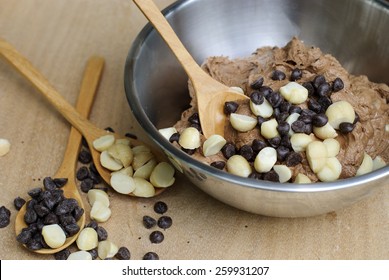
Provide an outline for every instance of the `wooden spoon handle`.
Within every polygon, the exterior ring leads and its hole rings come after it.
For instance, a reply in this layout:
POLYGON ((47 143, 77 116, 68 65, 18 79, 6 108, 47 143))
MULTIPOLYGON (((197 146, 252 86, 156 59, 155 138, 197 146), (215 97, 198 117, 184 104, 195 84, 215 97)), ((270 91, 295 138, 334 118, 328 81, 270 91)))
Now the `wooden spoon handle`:
POLYGON ((197 81, 207 75, 201 68, 186 49, 168 22, 155 4, 152 0, 132 0, 138 7, 159 33, 170 48, 173 52, 176 57, 185 70, 187 74, 193 83, 197 81))
POLYGON ((0 55, 4 57, 8 62, 35 86, 42 95, 75 127, 82 133, 86 132, 90 127, 95 128, 95 126, 88 121, 85 117, 83 117, 66 101, 38 70, 36 70, 32 64, 10 44, 0 37, 0 55))
MULTIPOLYGON (((80 113, 81 117, 82 116, 87 118, 89 116, 101 77, 104 66, 104 59, 100 57, 96 56, 92 56, 88 61, 84 74, 79 95, 77 101, 75 109, 80 113)), ((81 141, 83 136, 72 126, 70 133, 68 141, 63 160, 64 164, 60 167, 66 170, 70 169, 68 173, 74 176, 74 168, 75 168, 81 141)))

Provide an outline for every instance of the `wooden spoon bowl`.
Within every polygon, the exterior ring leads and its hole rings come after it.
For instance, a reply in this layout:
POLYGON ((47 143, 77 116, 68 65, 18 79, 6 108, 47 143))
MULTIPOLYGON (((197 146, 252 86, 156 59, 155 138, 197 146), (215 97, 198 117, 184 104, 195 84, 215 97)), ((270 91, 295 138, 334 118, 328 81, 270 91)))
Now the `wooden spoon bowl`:
POLYGON ((183 67, 192 83, 195 92, 202 131, 205 137, 207 138, 214 134, 224 135, 224 128, 226 120, 226 116, 223 111, 225 101, 230 101, 247 100, 248 96, 244 95, 217 81, 207 74, 196 62, 181 42, 168 22, 152 0, 133 0, 138 7, 159 33, 177 58, 180 63, 183 67))
MULTIPOLYGON (((94 164, 102 179, 110 186, 111 171, 103 167, 100 162, 100 152, 93 148, 93 141, 103 136, 111 133, 111 132, 98 128, 85 117, 79 114, 74 107, 67 102, 61 95, 33 65, 9 43, 0 38, 0 53, 10 65, 11 65, 37 88, 39 93, 51 103, 63 117, 69 121, 84 137, 90 149, 94 164)), ((135 146, 138 145, 146 145, 140 141, 131 138, 131 144, 135 146)), ((158 160, 163 160, 162 153, 153 150, 153 153, 158 160)), ((163 192, 166 188, 155 188, 155 192, 154 196, 158 195, 163 192)), ((114 133, 115 139, 121 139, 127 137, 114 133)), ((130 193, 129 196, 135 196, 134 194, 130 193)))
MULTIPOLYGON (((66 184, 62 189, 66 198, 73 198, 77 200, 79 206, 84 209, 83 202, 77 187, 75 175, 76 171, 78 155, 82 138, 82 136, 76 129, 72 127, 69 136, 62 163, 53 178, 67 178, 68 180, 66 184)), ((104 60, 99 57, 93 57, 89 59, 85 72, 80 92, 76 106, 76 110, 83 116, 87 117, 90 113, 94 98, 96 94, 104 64, 104 60)), ((34 250, 34 252, 41 254, 53 254, 66 248, 72 244, 77 238, 80 231, 78 233, 66 239, 65 243, 61 247, 53 249, 46 249, 34 250)), ((16 236, 22 231, 22 229, 27 227, 24 218, 26 211, 26 202, 16 215, 15 225, 16 236)), ((77 223, 80 229, 83 229, 85 222, 85 211, 77 223)))

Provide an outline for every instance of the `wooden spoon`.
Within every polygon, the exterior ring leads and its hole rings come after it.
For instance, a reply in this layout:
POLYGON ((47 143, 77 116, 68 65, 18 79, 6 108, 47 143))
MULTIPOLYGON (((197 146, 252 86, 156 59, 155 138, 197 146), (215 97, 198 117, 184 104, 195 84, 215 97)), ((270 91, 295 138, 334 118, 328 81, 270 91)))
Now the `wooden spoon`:
POLYGON ((224 103, 227 101, 235 101, 249 99, 246 95, 237 92, 225 85, 215 80, 206 73, 196 62, 183 45, 166 19, 152 0, 133 0, 138 7, 159 33, 175 55, 180 63, 183 67, 192 83, 195 91, 200 121, 203 133, 206 138, 214 134, 224 135, 224 129, 226 118, 224 112, 224 103))
MULTIPOLYGON (((76 129, 72 127, 70 133, 67 145, 62 163, 53 178, 66 178, 69 180, 63 188, 65 198, 73 198, 77 200, 80 207, 84 209, 83 203, 77 186, 75 177, 78 155, 81 142, 82 136, 76 129)), ((77 111, 83 116, 87 117, 89 115, 98 86, 103 68, 104 64, 104 59, 99 57, 91 57, 88 61, 76 106, 77 111)), ((68 238, 67 238, 65 243, 60 247, 55 249, 45 249, 35 250, 34 252, 42 254, 53 254, 66 248, 74 242, 78 238, 78 233, 68 238)), ((15 227, 16 234, 18 235, 27 225, 24 220, 24 216, 26 212, 26 205, 25 203, 16 216, 15 227)), ((81 230, 85 224, 85 212, 77 223, 81 230)))
MULTIPOLYGON (((43 97, 45 97, 61 114, 65 118, 84 136, 89 147, 95 165, 98 172, 104 181, 110 186, 111 171, 103 167, 100 162, 100 152, 93 148, 93 141, 102 136, 113 133, 97 127, 86 118, 80 115, 73 106, 68 103, 37 69, 21 54, 10 44, 0 37, 0 55, 4 57, 12 66, 36 87, 43 97)), ((134 139, 131 139, 131 145, 144 145, 146 144, 134 139)), ((155 188, 155 195, 162 193, 166 188, 155 188)), ((122 139, 127 137, 114 133, 115 139, 122 139)), ((161 158, 160 153, 153 151, 154 155, 161 158)), ((131 192, 129 196, 135 196, 131 192)))

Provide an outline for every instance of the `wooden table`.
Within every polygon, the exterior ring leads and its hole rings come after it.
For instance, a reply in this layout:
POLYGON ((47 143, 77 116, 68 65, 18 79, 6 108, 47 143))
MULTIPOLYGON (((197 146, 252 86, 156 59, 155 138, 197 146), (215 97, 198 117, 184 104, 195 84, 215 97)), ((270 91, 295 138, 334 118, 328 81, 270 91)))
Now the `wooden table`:
MULTIPOLYGON (((175 185, 160 196, 152 199, 135 199, 109 191, 113 215, 109 221, 101 225, 108 231, 109 239, 118 245, 129 247, 133 259, 141 259, 146 252, 151 251, 158 253, 161 259, 389 259, 389 188, 384 188, 377 194, 346 209, 316 217, 295 219, 273 218, 250 214, 230 207, 210 197, 179 175, 175 185), (167 214, 173 218, 173 226, 164 231, 165 239, 161 244, 151 244, 149 237, 151 231, 142 225, 142 216, 148 215, 158 218, 152 207, 157 200, 165 201, 169 207, 167 214)), ((20 0, 16 1, 0 0, 0 36, 9 41, 37 67, 68 101, 74 104, 77 97, 85 64, 89 56, 96 54, 106 58, 106 66, 90 119, 101 128, 110 126, 120 133, 133 132, 142 139, 146 139, 144 134, 132 116, 123 90, 123 72, 126 56, 133 40, 147 21, 130 0, 20 0)), ((7 138, 12 144, 10 153, 0 159, 0 205, 4 205, 12 211, 11 224, 0 230, 0 259, 53 259, 53 256, 43 256, 29 252, 16 242, 13 228, 16 211, 13 205, 13 199, 18 196, 27 197, 26 192, 33 187, 41 186, 44 177, 53 175, 61 162, 69 131, 69 124, 17 73, 5 61, 0 61, 0 138, 7 138)), ((174 1, 160 0, 156 3, 162 9, 174 1)))

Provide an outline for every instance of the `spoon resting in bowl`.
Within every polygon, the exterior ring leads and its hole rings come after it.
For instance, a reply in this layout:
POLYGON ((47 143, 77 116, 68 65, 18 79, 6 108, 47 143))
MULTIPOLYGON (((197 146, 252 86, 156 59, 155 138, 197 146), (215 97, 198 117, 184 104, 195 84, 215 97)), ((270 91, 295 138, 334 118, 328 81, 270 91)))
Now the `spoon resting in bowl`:
POLYGON ((162 37, 177 58, 180 63, 183 67, 192 83, 195 92, 201 126, 204 136, 207 138, 215 134, 224 136, 224 128, 226 120, 226 116, 224 113, 224 106, 225 102, 230 101, 247 100, 249 97, 232 89, 229 87, 217 81, 207 74, 196 62, 181 42, 168 22, 152 0, 132 0, 138 7, 162 37))
MULTIPOLYGON (((84 209, 83 202, 77 187, 75 175, 79 150, 82 139, 82 135, 74 128, 72 126, 69 136, 62 163, 53 178, 66 178, 67 180, 66 184, 62 187, 64 197, 76 199, 80 208, 84 209)), ((104 64, 104 59, 99 57, 91 57, 88 61, 76 106, 76 110, 83 116, 88 117, 96 94, 104 64)), ((37 250, 33 251, 40 254, 53 254, 66 248, 72 244, 77 238, 79 233, 85 224, 85 210, 77 222, 79 229, 78 233, 68 237, 63 245, 57 248, 44 248, 37 250)), ((27 203, 25 203, 16 216, 15 227, 16 235, 20 234, 23 228, 29 227, 28 226, 25 221, 26 207, 27 203)))
MULTIPOLYGON (((129 139, 124 136, 101 129, 96 126, 87 119, 78 113, 75 108, 66 101, 61 95, 33 65, 9 43, 0 37, 0 55, 11 65, 38 89, 38 91, 51 105, 83 135, 90 149, 93 161, 98 172, 102 179, 116 191, 123 194, 138 197, 152 197, 161 193, 174 182, 174 176, 171 180, 169 185, 160 184, 156 186, 152 184, 147 180, 142 178, 141 179, 131 180, 126 177, 126 184, 130 180, 131 186, 125 185, 126 192, 112 186, 112 171, 103 166, 100 159, 103 153, 95 148, 94 141, 104 136, 112 135, 114 139, 129 139)), ((155 161, 163 162, 162 154, 156 151, 150 149, 147 145, 142 142, 132 138, 129 143, 134 147, 138 146, 142 152, 151 153, 155 161)), ((164 178, 157 173, 157 179, 164 178)), ((163 171, 167 168, 159 168, 158 171, 163 171)), ((172 176, 171 171, 173 168, 168 167, 169 171, 172 176)))

